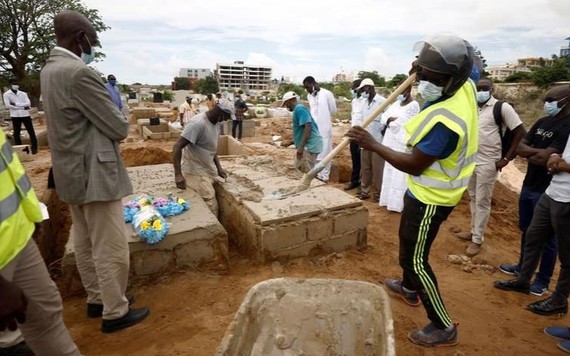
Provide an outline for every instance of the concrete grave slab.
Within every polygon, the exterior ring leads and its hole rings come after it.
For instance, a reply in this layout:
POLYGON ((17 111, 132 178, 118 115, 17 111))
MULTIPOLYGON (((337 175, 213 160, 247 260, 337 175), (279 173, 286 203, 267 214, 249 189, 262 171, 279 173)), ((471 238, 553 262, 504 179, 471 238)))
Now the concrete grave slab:
MULTIPOLYGON (((170 193, 183 198, 191 203, 190 209, 181 215, 166 219, 171 225, 169 231, 164 240, 155 245, 148 245, 137 237, 131 224, 124 224, 127 232, 131 261, 131 273, 138 276, 167 272, 177 268, 190 267, 199 267, 225 271, 229 267, 228 254, 228 241, 226 231, 199 196, 189 189, 183 191, 176 188, 174 184, 174 175, 171 163, 160 165, 133 167, 127 168, 135 194, 122 200, 126 201, 139 194, 146 193, 155 196, 165 196, 170 193)), ((63 261, 64 271, 70 266, 75 267, 75 262, 73 254, 73 243, 71 239, 66 248, 66 254, 63 261)))
POLYGON ((251 258, 263 262, 281 258, 298 257, 320 252, 324 253, 366 246, 367 236, 368 212, 359 199, 315 179, 307 190, 280 200, 272 200, 272 193, 300 185, 300 179, 293 179, 277 172, 271 162, 255 162, 255 159, 241 159, 224 159, 221 164, 230 175, 226 182, 219 183, 216 187, 220 212, 220 220, 228 232, 230 241, 251 258))

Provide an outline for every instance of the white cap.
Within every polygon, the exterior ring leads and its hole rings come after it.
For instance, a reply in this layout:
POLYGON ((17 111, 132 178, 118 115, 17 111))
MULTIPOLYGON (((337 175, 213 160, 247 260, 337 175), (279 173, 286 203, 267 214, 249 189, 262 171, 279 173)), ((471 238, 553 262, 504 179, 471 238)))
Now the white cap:
POLYGON ((373 81, 369 78, 364 78, 366 79, 363 79, 360 85, 357 89, 360 89, 364 87, 365 86, 370 85, 374 87, 375 85, 373 81))
POLYGON ((293 98, 298 98, 298 96, 295 92, 291 91, 284 93, 282 100, 283 100, 283 104, 282 107, 285 103, 285 102, 293 98))

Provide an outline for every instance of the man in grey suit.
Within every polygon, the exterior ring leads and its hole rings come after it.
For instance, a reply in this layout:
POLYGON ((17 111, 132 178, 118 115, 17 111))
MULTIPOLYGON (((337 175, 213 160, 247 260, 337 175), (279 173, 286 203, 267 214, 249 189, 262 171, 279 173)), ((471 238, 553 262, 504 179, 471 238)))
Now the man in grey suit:
POLYGON ((93 45, 98 43, 97 34, 89 20, 79 13, 65 10, 54 17, 54 25, 57 43, 41 72, 41 88, 47 120, 48 137, 51 151, 54 176, 59 197, 70 205, 73 224, 71 230, 77 267, 87 294, 87 315, 93 318, 102 316, 102 332, 111 332, 122 329, 142 321, 149 313, 148 308, 129 309, 130 302, 125 295, 129 270, 129 251, 123 217, 121 198, 132 193, 132 187, 119 152, 119 141, 127 138, 129 125, 112 101, 100 77, 86 65, 93 59, 95 52, 93 45))

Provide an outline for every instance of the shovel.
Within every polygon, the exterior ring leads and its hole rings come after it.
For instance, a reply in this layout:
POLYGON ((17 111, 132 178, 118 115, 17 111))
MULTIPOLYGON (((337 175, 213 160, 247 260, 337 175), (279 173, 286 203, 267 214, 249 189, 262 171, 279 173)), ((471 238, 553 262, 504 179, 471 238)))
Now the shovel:
MULTIPOLYGON (((312 180, 316 177, 319 172, 324 169, 327 164, 340 152, 349 144, 350 140, 349 138, 345 136, 339 145, 334 148, 331 152, 312 169, 308 173, 303 176, 302 183, 287 195, 297 193, 308 189, 312 180)), ((391 104, 392 104, 403 91, 414 82, 416 78, 416 74, 412 73, 407 79, 394 90, 385 101, 380 104, 364 121, 360 126, 365 128, 381 113, 391 104)))

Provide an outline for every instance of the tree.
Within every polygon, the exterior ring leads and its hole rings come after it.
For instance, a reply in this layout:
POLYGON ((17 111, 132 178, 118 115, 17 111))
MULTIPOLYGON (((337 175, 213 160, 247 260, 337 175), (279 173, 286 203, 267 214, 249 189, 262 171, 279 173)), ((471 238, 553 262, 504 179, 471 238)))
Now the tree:
POLYGON ((299 85, 288 83, 283 83, 279 85, 277 92, 278 97, 282 97, 286 92, 292 91, 299 95, 300 98, 306 98, 307 93, 303 87, 299 85))
POLYGON ((191 82, 189 78, 187 77, 175 77, 174 80, 174 89, 177 90, 190 90, 191 88, 191 82))
POLYGON ((217 93, 219 90, 219 85, 217 81, 213 77, 209 76, 208 77, 201 79, 197 80, 194 85, 194 91, 201 94, 205 95, 213 93, 217 93))
POLYGON ((358 78, 361 79, 369 78, 373 81, 376 87, 381 87, 386 86, 386 81, 384 77, 379 75, 377 71, 367 72, 369 71, 361 71, 359 72, 358 73, 358 78))
POLYGON ((516 72, 506 77, 504 80, 505 83, 512 83, 529 82, 531 79, 531 73, 527 72, 516 72))
POLYGON ((566 56, 562 56, 555 61, 552 66, 548 67, 547 66, 543 66, 537 69, 531 73, 531 77, 535 85, 542 87, 546 87, 551 84, 555 82, 560 81, 570 80, 570 68, 567 61, 566 56))
POLYGON ((402 74, 397 74, 387 83, 387 87, 392 88, 397 86, 408 78, 408 75, 404 74, 400 73, 402 74))
MULTIPOLYGON (((3 74, 5 81, 7 76, 12 76, 19 82, 21 86, 29 90, 32 95, 39 94, 38 80, 40 71, 49 55, 51 49, 55 43, 55 36, 53 24, 53 17, 62 10, 75 10, 85 15, 92 23, 97 33, 110 29, 103 22, 97 10, 86 8, 80 0, 0 0, 0 70, 3 74)), ((101 58, 105 55, 98 52, 96 57, 101 58)))

